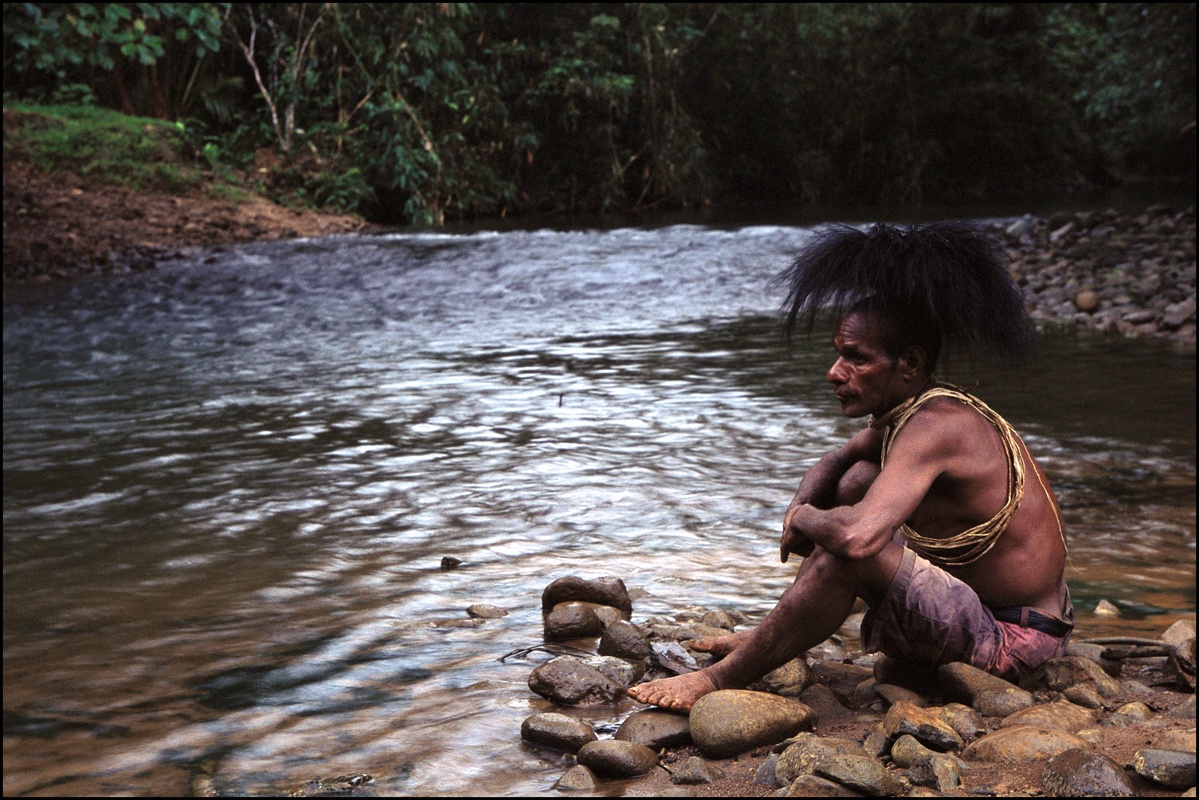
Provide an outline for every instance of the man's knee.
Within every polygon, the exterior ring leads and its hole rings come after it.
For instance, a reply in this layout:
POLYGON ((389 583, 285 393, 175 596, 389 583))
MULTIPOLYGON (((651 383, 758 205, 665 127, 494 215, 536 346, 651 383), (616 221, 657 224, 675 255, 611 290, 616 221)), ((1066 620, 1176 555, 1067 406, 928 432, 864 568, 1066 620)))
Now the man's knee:
POLYGON ((835 505, 842 506, 854 505, 861 501, 881 470, 878 465, 865 461, 858 461, 844 474, 838 484, 835 501, 835 505))

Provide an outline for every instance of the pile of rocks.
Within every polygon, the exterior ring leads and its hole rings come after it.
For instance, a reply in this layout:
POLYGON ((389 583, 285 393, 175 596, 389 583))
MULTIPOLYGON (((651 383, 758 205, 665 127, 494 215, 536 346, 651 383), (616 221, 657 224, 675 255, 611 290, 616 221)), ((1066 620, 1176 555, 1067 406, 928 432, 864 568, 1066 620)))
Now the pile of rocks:
POLYGON ((1059 213, 1045 219, 1026 216, 1010 223, 992 225, 991 232, 1002 235, 1012 255, 1011 276, 1024 295, 1032 317, 1038 321, 1064 321, 1116 335, 1166 337, 1185 347, 1194 347, 1196 339, 1196 227, 1194 206, 1178 214, 1163 206, 1153 206, 1140 215, 1125 215, 1112 210, 1082 214, 1059 213))
POLYGON ((968 784, 964 776, 1033 769, 1026 791, 1063 796, 1135 796, 1143 792, 1195 795, 1194 625, 1178 622, 1155 643, 1073 643, 1065 656, 1045 663, 1018 686, 964 664, 946 664, 934 674, 913 670, 890 658, 851 652, 833 639, 781 668, 747 690, 718 691, 702 697, 687 716, 656 709, 635 711, 621 722, 612 738, 600 738, 591 722, 570 714, 567 707, 612 705, 614 727, 626 688, 642 680, 701 668, 711 656, 686 650, 691 639, 728 633, 748 621, 736 613, 692 608, 671 619, 651 618, 633 625, 628 592, 619 578, 555 580, 543 593, 546 639, 574 639, 599 636, 597 651, 560 655, 532 670, 529 688, 565 708, 525 719, 520 736, 532 745, 574 753, 577 761, 558 781, 557 789, 602 789, 603 781, 669 776, 668 793, 690 793, 697 783, 725 793, 838 796, 846 794, 932 796, 963 791, 995 794, 1020 780, 968 784), (756 760, 752 781, 729 787, 726 771, 746 759, 756 760), (1119 752, 1110 745, 1115 732, 1136 743, 1135 752, 1119 752))

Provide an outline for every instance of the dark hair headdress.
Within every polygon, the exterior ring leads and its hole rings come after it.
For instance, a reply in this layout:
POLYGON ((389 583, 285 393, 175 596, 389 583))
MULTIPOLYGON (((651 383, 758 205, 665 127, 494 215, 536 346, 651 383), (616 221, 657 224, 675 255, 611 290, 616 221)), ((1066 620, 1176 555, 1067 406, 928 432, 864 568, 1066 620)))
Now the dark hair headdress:
POLYGON ((974 225, 963 222, 939 222, 903 228, 879 224, 865 231, 839 224, 820 227, 804 252, 775 279, 774 285, 787 287, 785 332, 789 341, 801 316, 805 317, 809 334, 821 309, 841 315, 861 301, 869 301, 869 307, 901 318, 913 314, 934 327, 945 344, 967 350, 988 349, 1018 361, 1027 360, 1033 349, 1032 329, 1024 301, 1007 274, 1005 252, 996 240, 974 225))

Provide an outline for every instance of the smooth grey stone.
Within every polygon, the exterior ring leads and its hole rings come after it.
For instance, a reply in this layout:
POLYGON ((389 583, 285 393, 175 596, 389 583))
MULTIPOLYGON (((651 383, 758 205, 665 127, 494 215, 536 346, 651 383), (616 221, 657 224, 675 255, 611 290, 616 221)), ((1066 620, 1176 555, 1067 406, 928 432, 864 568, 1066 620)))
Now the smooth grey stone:
POLYGON ((618 684, 626 688, 633 685, 645 674, 646 668, 644 662, 633 662, 613 656, 596 655, 578 659, 583 663, 596 669, 618 684))
POLYGON ((1121 766, 1103 754, 1088 750, 1067 750, 1047 760, 1042 777, 1042 785, 1046 795, 1062 797, 1132 797, 1137 795, 1133 785, 1121 766))
POLYGON ((938 668, 937 673, 942 687, 946 694, 959 700, 965 704, 973 706, 975 698, 981 693, 989 691, 1004 691, 1010 689, 1018 689, 1016 685, 977 668, 960 662, 951 662, 938 668))
POLYGON ((575 753, 585 744, 591 741, 596 741, 597 737, 590 725, 584 720, 558 713, 546 712, 529 717, 522 723, 521 738, 534 744, 547 746, 575 753))
POLYGON ((1063 692, 1063 696, 1071 702, 1083 707, 1093 709, 1102 709, 1105 705, 1104 700, 1093 687, 1087 686, 1073 686, 1068 688, 1063 692))
POLYGON ((711 784, 726 777, 724 771, 702 758, 693 756, 688 758, 674 768, 671 778, 673 783, 689 785, 700 784, 711 784))

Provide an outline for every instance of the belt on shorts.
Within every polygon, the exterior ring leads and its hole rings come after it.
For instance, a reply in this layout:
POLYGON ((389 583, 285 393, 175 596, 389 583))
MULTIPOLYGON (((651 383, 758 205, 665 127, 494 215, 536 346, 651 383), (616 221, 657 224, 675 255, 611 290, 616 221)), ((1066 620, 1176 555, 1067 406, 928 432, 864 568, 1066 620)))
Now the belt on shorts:
POLYGON ((1073 624, 1051 617, 1031 607, 1009 607, 991 611, 994 617, 998 621, 1014 624, 1039 631, 1058 638, 1064 637, 1073 630, 1073 624))

